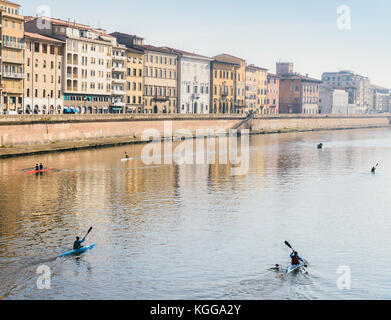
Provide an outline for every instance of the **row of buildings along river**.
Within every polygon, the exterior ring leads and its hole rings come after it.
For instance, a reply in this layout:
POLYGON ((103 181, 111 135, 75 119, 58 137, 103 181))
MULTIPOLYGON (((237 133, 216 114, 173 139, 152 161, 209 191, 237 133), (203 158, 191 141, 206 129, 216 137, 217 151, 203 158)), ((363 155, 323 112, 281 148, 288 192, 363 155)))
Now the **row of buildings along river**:
POLYGON ((295 72, 293 63, 277 63, 276 72, 272 73, 266 68, 247 63, 245 59, 226 54, 220 54, 210 57, 170 47, 159 47, 145 44, 142 37, 122 32, 108 34, 106 30, 79 23, 44 17, 21 16, 19 4, 0 0, 1 38, 1 83, 0 114, 77 114, 138 113, 154 114, 165 113, 198 114, 258 113, 263 114, 294 113, 300 114, 337 113, 344 114, 390 112, 390 90, 371 84, 369 79, 351 71, 325 72, 320 80, 295 72))

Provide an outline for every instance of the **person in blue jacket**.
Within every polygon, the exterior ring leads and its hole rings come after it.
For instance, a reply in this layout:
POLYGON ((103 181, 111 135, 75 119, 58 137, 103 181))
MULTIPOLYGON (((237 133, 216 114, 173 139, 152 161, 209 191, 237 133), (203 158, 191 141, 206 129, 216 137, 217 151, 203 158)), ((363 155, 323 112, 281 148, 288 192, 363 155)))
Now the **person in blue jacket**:
POLYGON ((82 248, 83 247, 82 245, 85 241, 86 239, 85 238, 82 240, 81 241, 79 237, 76 237, 76 241, 74 243, 73 249, 76 250, 78 250, 82 248))
POLYGON ((292 265, 298 265, 302 262, 304 262, 304 260, 300 257, 296 251, 294 251, 290 256, 292 260, 292 265))

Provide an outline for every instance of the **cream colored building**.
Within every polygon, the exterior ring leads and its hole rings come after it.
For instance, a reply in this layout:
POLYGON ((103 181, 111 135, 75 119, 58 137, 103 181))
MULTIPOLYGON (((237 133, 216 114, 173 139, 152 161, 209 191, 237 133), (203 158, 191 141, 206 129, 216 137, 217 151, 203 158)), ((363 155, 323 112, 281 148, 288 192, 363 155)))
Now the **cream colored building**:
POLYGON ((63 102, 64 100, 62 88, 63 84, 62 72, 64 45, 63 41, 33 33, 25 32, 25 39, 26 44, 25 59, 24 107, 24 113, 29 114, 59 114, 63 113, 63 102))
POLYGON ((99 29, 94 29, 89 26, 57 19, 41 17, 26 22, 26 31, 60 39, 65 42, 63 74, 64 80, 64 109, 72 109, 77 111, 82 114, 89 113, 108 113, 111 102, 112 90, 112 57, 113 37, 106 34, 105 30, 99 29), (43 29, 41 25, 47 26, 43 29))
POLYGON ((23 113, 23 99, 24 91, 23 87, 24 71, 24 53, 25 49, 24 36, 24 17, 20 15, 20 5, 7 1, 0 1, 1 47, 1 96, 0 113, 13 114, 23 113))

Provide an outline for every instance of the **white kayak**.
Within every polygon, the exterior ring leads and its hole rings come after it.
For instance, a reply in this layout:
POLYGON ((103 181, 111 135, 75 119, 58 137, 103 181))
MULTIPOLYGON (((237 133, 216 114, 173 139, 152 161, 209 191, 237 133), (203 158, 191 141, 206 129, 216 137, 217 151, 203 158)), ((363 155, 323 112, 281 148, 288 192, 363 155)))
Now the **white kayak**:
POLYGON ((288 268, 286 272, 288 274, 299 271, 303 266, 304 268, 304 265, 303 264, 299 264, 297 265, 292 265, 289 267, 288 268))
POLYGON ((125 158, 120 160, 122 161, 120 162, 127 162, 133 160, 132 158, 125 158))

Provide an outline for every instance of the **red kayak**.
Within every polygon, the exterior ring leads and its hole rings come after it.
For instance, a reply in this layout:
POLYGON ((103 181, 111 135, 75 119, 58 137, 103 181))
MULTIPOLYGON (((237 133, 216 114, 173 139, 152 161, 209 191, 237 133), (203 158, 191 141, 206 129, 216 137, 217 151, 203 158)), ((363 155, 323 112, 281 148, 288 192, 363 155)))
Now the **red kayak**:
POLYGON ((44 168, 46 169, 38 170, 28 171, 25 173, 29 174, 42 173, 47 172, 52 170, 54 169, 48 168, 44 168))

